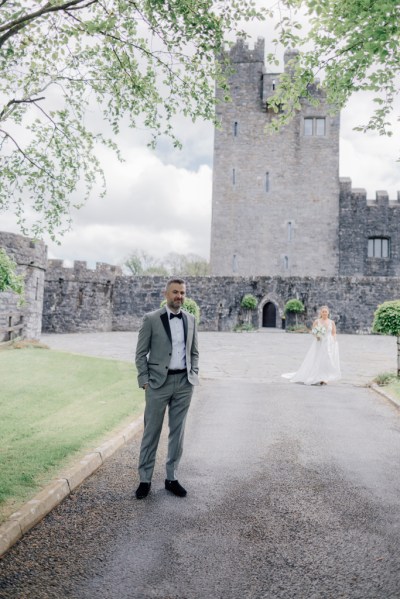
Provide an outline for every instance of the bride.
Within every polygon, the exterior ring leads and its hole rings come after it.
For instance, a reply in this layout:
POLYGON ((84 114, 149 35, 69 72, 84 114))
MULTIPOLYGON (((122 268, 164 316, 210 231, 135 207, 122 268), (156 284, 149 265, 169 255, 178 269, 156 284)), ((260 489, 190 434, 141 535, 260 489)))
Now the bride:
POLYGON ((293 382, 303 383, 307 385, 326 384, 331 381, 341 379, 341 374, 340 369, 338 344, 336 338, 336 327, 334 321, 329 318, 329 310, 327 306, 321 306, 319 313, 319 317, 314 322, 312 326, 312 333, 314 337, 312 344, 307 353, 303 362, 297 372, 284 374, 282 376, 289 379, 293 382))

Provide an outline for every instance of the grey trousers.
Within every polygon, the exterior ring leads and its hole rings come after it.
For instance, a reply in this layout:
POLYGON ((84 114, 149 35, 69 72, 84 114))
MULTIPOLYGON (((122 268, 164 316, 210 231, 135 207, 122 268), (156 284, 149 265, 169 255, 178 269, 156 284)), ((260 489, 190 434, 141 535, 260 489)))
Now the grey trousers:
POLYGON ((166 479, 171 480, 176 480, 176 473, 183 450, 183 444, 185 423, 193 392, 193 387, 188 381, 186 373, 168 375, 166 381, 162 387, 153 390, 149 385, 146 390, 146 403, 144 417, 144 429, 139 458, 139 472, 140 482, 151 482, 155 463, 157 449, 162 428, 165 412, 168 405, 169 434, 168 441, 168 453, 166 465, 166 479))

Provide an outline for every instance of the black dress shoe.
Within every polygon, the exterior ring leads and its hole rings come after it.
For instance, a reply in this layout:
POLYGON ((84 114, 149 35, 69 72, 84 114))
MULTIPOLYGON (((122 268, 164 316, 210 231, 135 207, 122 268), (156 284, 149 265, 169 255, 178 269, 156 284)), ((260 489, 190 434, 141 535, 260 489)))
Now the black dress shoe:
POLYGON ((141 482, 138 487, 136 491, 136 497, 137 499, 141 499, 145 498, 149 494, 151 485, 151 483, 143 482, 141 482))
POLYGON ((181 486, 177 480, 171 481, 166 479, 165 482, 165 489, 171 492, 175 495, 179 497, 184 497, 187 495, 187 491, 181 486))

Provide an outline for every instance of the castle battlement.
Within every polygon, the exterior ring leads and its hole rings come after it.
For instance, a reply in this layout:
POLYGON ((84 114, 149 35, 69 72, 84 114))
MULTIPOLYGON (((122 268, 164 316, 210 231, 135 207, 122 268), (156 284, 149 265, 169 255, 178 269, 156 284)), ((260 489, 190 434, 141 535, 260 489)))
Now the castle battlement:
POLYGON ((90 280, 99 282, 103 282, 107 281, 114 282, 115 278, 122 275, 122 271, 121 267, 101 262, 97 262, 94 269, 88 267, 86 261, 76 261, 70 266, 65 266, 63 260, 53 259, 48 260, 48 265, 46 275, 46 280, 53 280, 54 278, 71 280, 75 281, 84 280, 90 280))
POLYGON ((255 43, 253 48, 250 48, 248 43, 241 39, 236 42, 234 46, 231 47, 229 51, 229 55, 231 62, 235 63, 246 62, 260 62, 264 63, 265 51, 265 43, 264 38, 259 37, 255 43))
POLYGON ((377 190, 375 193, 375 198, 368 198, 366 188, 352 188, 350 178, 340 178, 340 190, 342 203, 347 200, 354 201, 359 203, 363 202, 367 207, 388 207, 395 208, 400 206, 400 191, 397 191, 397 197, 393 199, 388 197, 390 196, 386 190, 377 190))
POLYGON ((22 235, 0 231, 0 247, 5 249, 8 255, 20 266, 28 266, 32 268, 37 268, 42 270, 46 270, 47 258, 47 249, 44 242, 25 237, 22 235))

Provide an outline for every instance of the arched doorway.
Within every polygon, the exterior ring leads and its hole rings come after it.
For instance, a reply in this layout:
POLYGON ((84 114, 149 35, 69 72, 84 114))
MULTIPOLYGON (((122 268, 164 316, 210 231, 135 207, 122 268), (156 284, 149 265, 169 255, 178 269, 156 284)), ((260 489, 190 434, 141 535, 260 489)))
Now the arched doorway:
POLYGON ((262 325, 264 327, 275 328, 276 326, 276 308, 275 304, 271 302, 268 302, 263 306, 262 325))

